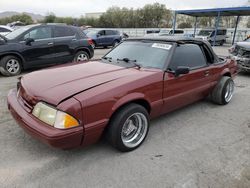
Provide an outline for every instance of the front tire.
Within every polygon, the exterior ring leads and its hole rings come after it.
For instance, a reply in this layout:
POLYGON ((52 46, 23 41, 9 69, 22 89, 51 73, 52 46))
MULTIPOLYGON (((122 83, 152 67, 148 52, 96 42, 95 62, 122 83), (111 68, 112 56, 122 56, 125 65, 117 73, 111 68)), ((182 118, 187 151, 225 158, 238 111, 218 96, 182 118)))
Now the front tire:
POLYGON ((233 96, 234 92, 234 82, 231 77, 225 76, 223 76, 218 83, 212 92, 210 97, 213 102, 220 105, 224 105, 228 104, 231 100, 233 96))
POLYGON ((9 55, 11 56, 6 56, 1 59, 0 62, 0 73, 1 71, 2 75, 7 76, 15 76, 20 74, 21 72, 21 61, 18 57, 14 56, 9 55))
POLYGON ((123 152, 126 152, 131 151, 137 148, 142 144, 146 137, 148 133, 149 127, 149 117, 148 113, 146 109, 140 105, 132 103, 121 108, 113 117, 110 122, 107 133, 107 138, 110 144, 117 149, 123 152))
POLYGON ((114 41, 112 46, 115 47, 120 43, 118 42, 120 41, 116 40, 114 41))
POLYGON ((77 62, 82 62, 90 60, 89 59, 89 54, 87 52, 83 51, 79 51, 75 54, 74 61, 77 62))

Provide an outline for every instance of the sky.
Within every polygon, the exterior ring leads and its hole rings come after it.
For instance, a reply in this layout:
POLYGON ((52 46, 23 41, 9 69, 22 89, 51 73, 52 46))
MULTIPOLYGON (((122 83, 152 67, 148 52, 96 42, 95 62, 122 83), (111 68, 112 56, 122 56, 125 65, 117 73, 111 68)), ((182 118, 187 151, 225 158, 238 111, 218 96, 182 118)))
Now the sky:
POLYGON ((76 0, 0 0, 0 12, 6 11, 29 12, 41 14, 46 15, 50 12, 52 12, 58 16, 67 16, 78 17, 86 13, 99 12, 104 12, 108 7, 115 6, 131 8, 138 8, 142 7, 146 4, 151 4, 157 2, 161 3, 166 5, 166 7, 174 10, 181 9, 211 8, 220 7, 228 7, 246 5, 249 0, 136 0, 76 0))

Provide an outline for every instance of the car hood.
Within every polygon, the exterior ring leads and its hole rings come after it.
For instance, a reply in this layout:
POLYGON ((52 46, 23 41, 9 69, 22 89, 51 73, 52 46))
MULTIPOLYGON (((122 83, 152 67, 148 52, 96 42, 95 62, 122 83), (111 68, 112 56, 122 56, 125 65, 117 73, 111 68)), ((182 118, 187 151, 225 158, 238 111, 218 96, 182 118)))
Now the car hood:
POLYGON ((250 42, 239 42, 238 41, 237 46, 250 50, 250 42))
POLYGON ((103 63, 97 62, 88 62, 90 63, 85 63, 62 67, 53 68, 34 72, 26 75, 22 77, 21 82, 22 87, 28 95, 36 101, 44 101, 54 105, 58 105, 62 101, 77 94, 82 92, 113 81, 119 79, 137 74, 142 71, 135 68, 126 68, 110 64, 103 63))

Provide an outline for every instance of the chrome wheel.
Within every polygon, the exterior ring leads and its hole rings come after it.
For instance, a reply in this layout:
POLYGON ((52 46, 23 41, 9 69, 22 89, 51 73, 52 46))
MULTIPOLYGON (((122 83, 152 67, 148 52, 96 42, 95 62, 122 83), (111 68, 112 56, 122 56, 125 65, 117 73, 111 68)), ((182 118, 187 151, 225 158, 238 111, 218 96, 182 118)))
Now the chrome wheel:
POLYGON ((14 74, 18 73, 20 70, 20 65, 18 61, 19 60, 13 59, 11 59, 7 61, 6 65, 6 69, 9 73, 14 74))
POLYGON ((224 98, 225 96, 225 100, 227 103, 232 99, 234 91, 234 83, 231 79, 231 82, 230 80, 226 87, 226 90, 224 98))
POLYGON ((76 59, 77 61, 78 62, 83 61, 87 61, 88 60, 88 56, 85 54, 79 54, 76 59))
POLYGON ((142 113, 135 113, 130 116, 127 119, 123 125, 121 133, 121 138, 124 145, 129 148, 133 148, 139 145, 144 139, 147 133, 148 127, 148 122, 146 116, 142 113))

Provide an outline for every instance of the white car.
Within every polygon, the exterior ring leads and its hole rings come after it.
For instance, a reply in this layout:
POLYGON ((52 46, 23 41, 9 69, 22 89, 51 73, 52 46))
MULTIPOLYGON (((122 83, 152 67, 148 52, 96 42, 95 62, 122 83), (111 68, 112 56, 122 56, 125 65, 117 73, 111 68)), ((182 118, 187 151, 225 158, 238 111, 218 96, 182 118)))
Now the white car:
POLYGON ((1 25, 0 26, 0 35, 3 35, 4 36, 13 31, 13 29, 7 26, 1 25))

